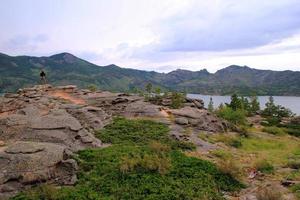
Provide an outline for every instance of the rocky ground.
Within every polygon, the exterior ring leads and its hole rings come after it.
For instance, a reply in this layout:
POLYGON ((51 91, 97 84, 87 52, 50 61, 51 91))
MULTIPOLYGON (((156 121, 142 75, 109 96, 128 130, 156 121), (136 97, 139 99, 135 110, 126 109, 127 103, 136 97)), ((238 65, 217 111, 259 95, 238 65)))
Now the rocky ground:
POLYGON ((64 185, 73 185, 77 180, 76 176, 77 164, 72 155, 81 149, 108 146, 94 136, 94 132, 109 124, 114 116, 124 116, 130 118, 140 117, 153 119, 168 124, 170 128, 170 135, 179 140, 191 141, 196 144, 198 152, 207 152, 218 147, 197 137, 200 130, 209 133, 215 133, 226 132, 227 124, 203 108, 202 100, 187 99, 182 109, 171 109, 167 103, 162 106, 145 102, 143 97, 121 93, 99 92, 92 92, 88 90, 78 89, 74 86, 53 87, 49 85, 38 85, 32 88, 21 89, 15 94, 7 94, 0 98, 0 199, 5 199, 32 185, 46 182, 64 185))

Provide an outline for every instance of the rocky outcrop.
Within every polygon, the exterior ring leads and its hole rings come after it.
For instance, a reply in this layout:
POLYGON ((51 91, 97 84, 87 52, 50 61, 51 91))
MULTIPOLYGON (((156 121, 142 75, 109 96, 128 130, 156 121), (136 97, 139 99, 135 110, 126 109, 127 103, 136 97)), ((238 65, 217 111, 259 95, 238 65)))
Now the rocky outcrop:
POLYGON ((204 109, 198 109, 194 107, 184 107, 180 109, 175 109, 169 110, 170 113, 175 116, 175 121, 177 124, 184 125, 197 128, 197 129, 206 131, 211 132, 224 132, 227 130, 227 126, 226 122, 221 120, 218 118, 213 114, 204 109))
POLYGON ((0 140, 2 144, 0 148, 0 199, 4 199, 29 185, 48 181, 55 182, 59 184, 74 184, 76 180, 76 173, 77 165, 70 155, 74 152, 89 147, 102 147, 101 141, 96 138, 93 133, 96 130, 103 127, 104 121, 109 116, 100 108, 96 108, 90 107, 84 104, 85 100, 78 89, 74 86, 70 86, 54 88, 49 85, 45 85, 19 90, 18 94, 9 94, 0 100, 0 140))
POLYGON ((0 98, 0 199, 5 199, 19 191, 34 184, 45 182, 70 185, 76 182, 77 162, 71 158, 73 154, 82 149, 96 147, 101 148, 107 146, 94 136, 95 132, 111 122, 113 117, 117 116, 150 118, 167 124, 171 128, 170 135, 180 140, 187 140, 207 149, 213 148, 202 141, 194 134, 189 136, 182 134, 187 127, 191 127, 196 132, 200 130, 211 132, 222 132, 226 130, 226 124, 203 108, 202 100, 187 99, 182 109, 172 109, 168 106, 157 105, 144 101, 143 97, 121 93, 101 92, 92 92, 88 90, 80 90, 74 85, 55 87, 48 85, 39 85, 31 88, 20 89, 17 94, 7 94, 0 98))

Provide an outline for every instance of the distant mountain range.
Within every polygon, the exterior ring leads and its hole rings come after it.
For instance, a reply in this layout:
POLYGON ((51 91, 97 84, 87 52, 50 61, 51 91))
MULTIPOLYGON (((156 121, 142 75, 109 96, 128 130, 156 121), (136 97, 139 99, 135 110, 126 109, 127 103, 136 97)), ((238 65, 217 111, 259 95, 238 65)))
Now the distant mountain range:
POLYGON ((86 61, 68 53, 61 53, 49 57, 11 56, 0 54, 0 92, 6 92, 15 91, 16 89, 36 84, 39 82, 39 72, 41 68, 45 69, 50 83, 56 85, 74 84, 83 88, 93 83, 103 90, 130 92, 136 88, 144 88, 147 83, 152 83, 153 87, 159 87, 165 90, 175 90, 189 93, 214 94, 224 95, 228 94, 237 93, 243 95, 247 95, 255 93, 258 95, 289 95, 300 96, 300 71, 282 71, 260 70, 247 67, 233 65, 220 70, 215 73, 209 73, 206 69, 195 72, 181 69, 166 73, 151 72, 132 69, 122 68, 115 65, 99 66, 86 61))

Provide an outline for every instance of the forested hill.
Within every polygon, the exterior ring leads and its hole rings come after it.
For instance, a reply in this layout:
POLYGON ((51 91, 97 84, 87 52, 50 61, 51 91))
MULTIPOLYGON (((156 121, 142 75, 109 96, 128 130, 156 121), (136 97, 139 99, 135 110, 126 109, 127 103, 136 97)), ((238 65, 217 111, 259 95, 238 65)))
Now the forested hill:
POLYGON ((215 73, 209 73, 206 69, 194 72, 186 70, 178 70, 167 73, 161 73, 144 71, 118 67, 117 65, 99 66, 95 65, 68 53, 62 53, 47 57, 16 56, 16 57, 0 54, 0 92, 5 92, 14 91, 19 88, 33 85, 39 83, 39 72, 41 68, 45 69, 50 83, 56 85, 74 84, 80 87, 86 87, 93 84, 104 90, 117 91, 131 91, 137 88, 143 88, 147 83, 151 83, 155 87, 159 87, 163 89, 182 91, 190 93, 213 94, 218 94, 222 95, 227 94, 237 93, 246 95, 254 93, 258 95, 289 95, 300 96, 300 71, 281 71, 261 70, 233 65, 220 70, 215 73))

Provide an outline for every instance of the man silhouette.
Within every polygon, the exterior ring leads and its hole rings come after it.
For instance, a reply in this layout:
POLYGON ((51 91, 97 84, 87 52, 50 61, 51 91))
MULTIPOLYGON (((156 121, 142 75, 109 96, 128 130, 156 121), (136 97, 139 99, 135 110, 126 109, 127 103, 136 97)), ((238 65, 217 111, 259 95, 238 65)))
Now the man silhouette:
POLYGON ((41 82, 42 84, 46 84, 46 74, 42 69, 40 73, 41 82))

